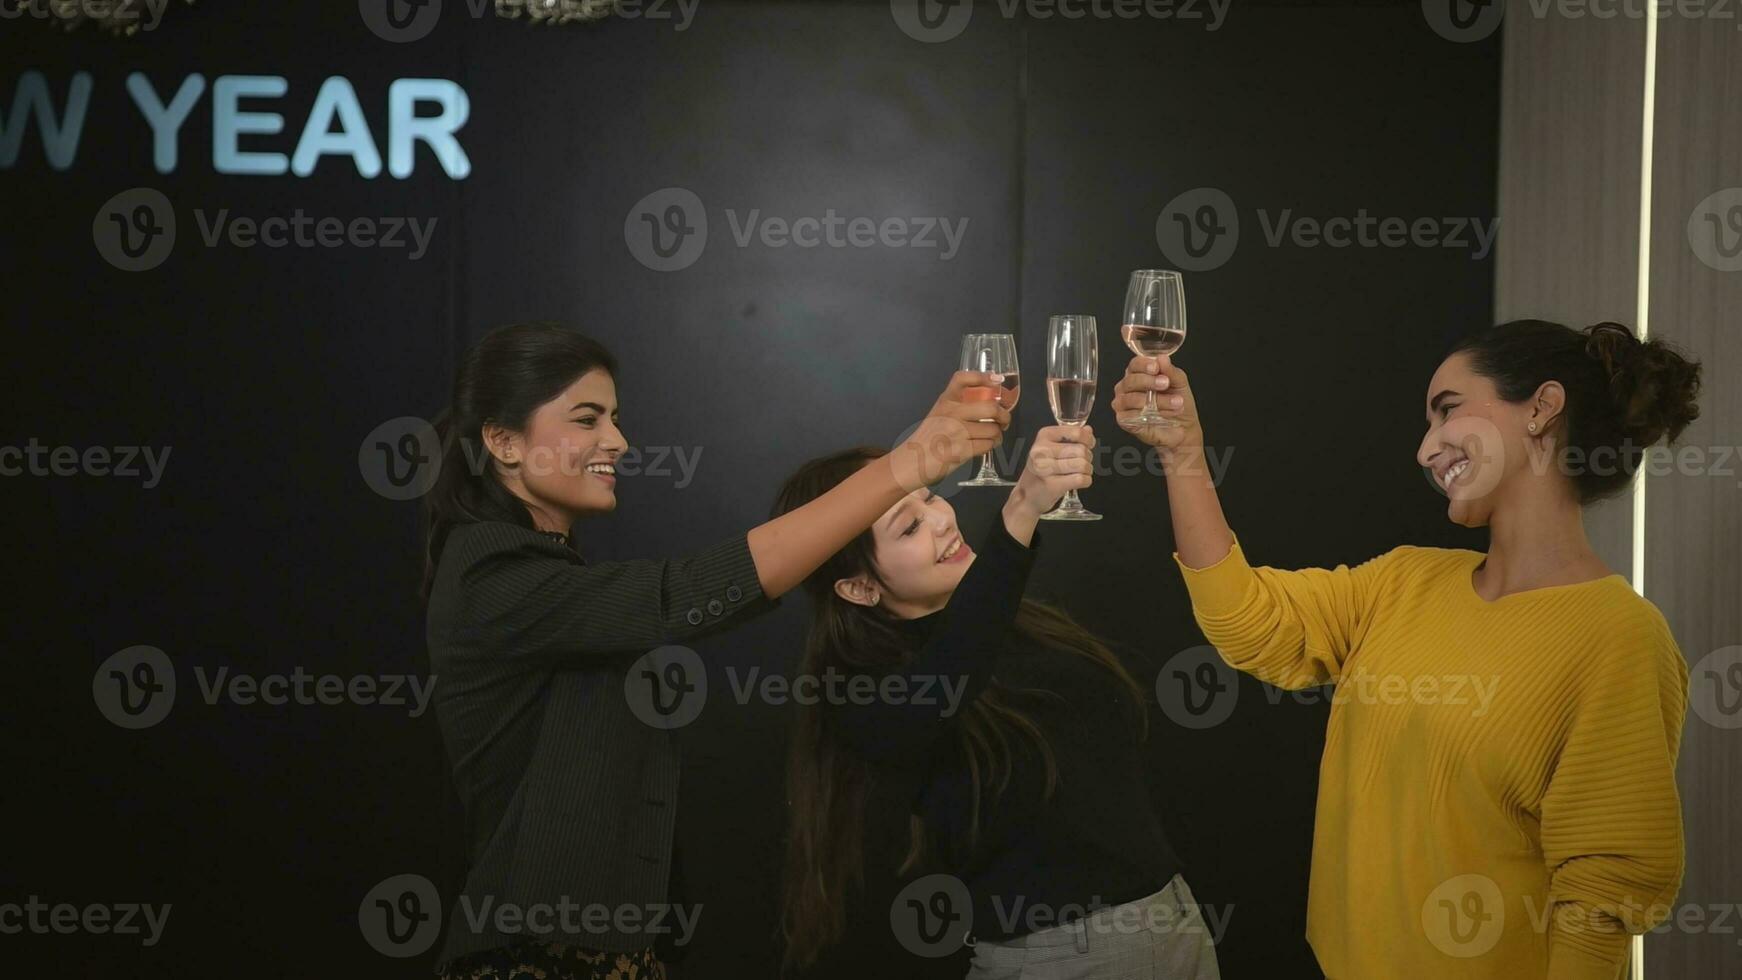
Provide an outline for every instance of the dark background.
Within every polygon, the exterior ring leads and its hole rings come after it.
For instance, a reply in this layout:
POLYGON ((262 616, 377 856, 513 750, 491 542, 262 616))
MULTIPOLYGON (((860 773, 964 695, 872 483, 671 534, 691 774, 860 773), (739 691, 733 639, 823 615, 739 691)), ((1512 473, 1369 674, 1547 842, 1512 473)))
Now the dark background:
MULTIPOLYGON (((599 337, 620 355, 624 429, 635 443, 703 451, 693 484, 652 476, 621 481, 619 512, 579 529, 590 559, 682 555, 758 522, 783 476, 805 458, 857 442, 888 443, 917 419, 951 371, 962 332, 1015 331, 1031 385, 1012 434, 1050 422, 1040 384, 1048 313, 1099 315, 1106 392, 1128 358, 1114 332, 1127 271, 1170 264, 1155 242, 1155 216, 1181 191, 1214 185, 1239 204, 1242 243, 1223 267, 1187 276, 1192 331, 1179 361, 1191 371, 1211 442, 1231 454, 1223 502, 1254 561, 1284 566, 1358 561, 1402 543, 1469 545, 1413 463, 1426 380, 1451 338, 1490 319, 1492 263, 1459 249, 1268 246, 1256 214, 1493 217, 1499 39, 1453 45, 1428 29, 1419 4, 1233 6, 1224 24, 1005 18, 990 4, 950 43, 920 44, 899 31, 886 3, 702 3, 685 31, 649 18, 544 30, 451 8, 428 39, 389 45, 366 30, 354 4, 213 3, 170 10, 157 31, 126 40, 0 21, 0 114, 24 69, 44 71, 59 102, 75 69, 96 83, 77 161, 63 173, 47 167, 34 126, 0 184, 7 338, 2 444, 172 447, 162 485, 91 476, 6 478, 12 559, 0 901, 173 903, 161 945, 115 936, 3 936, 0 956, 68 976, 424 976, 432 957, 390 961, 366 946, 356 923, 362 894, 389 874, 425 873, 451 897, 461 868, 456 808, 433 718, 386 706, 207 706, 191 672, 424 673, 416 505, 375 495, 359 474, 359 444, 381 422, 440 410, 458 352, 496 323, 555 317, 599 337), (286 132, 245 144, 289 153, 323 78, 350 78, 385 156, 386 88, 395 77, 450 77, 470 94, 470 178, 453 182, 423 147, 411 179, 360 179, 347 158, 326 158, 311 178, 222 176, 210 166, 210 88, 184 128, 177 171, 153 170, 150 134, 123 87, 137 69, 166 97, 188 72, 287 75, 286 132), (205 248, 192 209, 262 218, 302 208, 311 215, 438 218, 431 250, 205 248), (725 211, 774 215, 946 216, 970 221, 962 249, 736 247, 725 211), (107 656, 139 643, 171 655, 183 690, 168 720, 144 732, 117 729, 92 706, 91 673, 107 656), (182 226, 174 254, 148 273, 116 271, 93 248, 92 218, 111 195, 137 185, 166 192, 182 226), (687 270, 651 272, 625 247, 624 218, 644 195, 671 185, 693 190, 708 208, 709 246, 687 270)), ((1235 908, 1219 952, 1225 977, 1318 977, 1302 934, 1316 769, 1327 706, 1269 702, 1248 678, 1231 720, 1201 732, 1152 716, 1153 783, 1200 902, 1235 908)), ((773 977, 785 708, 718 698, 689 728, 679 845, 691 898, 706 909, 681 977, 773 977)), ((1163 484, 1155 475, 1105 475, 1083 496, 1104 522, 1050 527, 1035 589, 1129 651, 1146 682, 1172 654, 1200 643, 1173 560, 1163 484)), ((806 608, 795 595, 775 614, 700 647, 712 666, 791 668, 806 608)), ((949 976, 960 964, 905 961, 874 914, 823 976, 949 976)), ((1003 493, 965 489, 951 498, 970 529, 986 525, 1003 493)), ((1126 447, 1102 396, 1092 420, 1103 443, 1126 447)))

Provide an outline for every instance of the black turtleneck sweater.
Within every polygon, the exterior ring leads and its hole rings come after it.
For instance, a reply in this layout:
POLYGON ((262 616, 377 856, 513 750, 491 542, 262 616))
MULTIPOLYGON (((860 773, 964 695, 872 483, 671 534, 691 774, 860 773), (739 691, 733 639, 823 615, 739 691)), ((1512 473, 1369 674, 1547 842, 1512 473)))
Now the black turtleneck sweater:
POLYGON ((935 860, 923 871, 952 873, 966 885, 973 902, 972 935, 996 941, 1033 932, 1156 892, 1180 869, 1149 799, 1140 744, 1141 705, 1107 668, 1080 655, 1043 645, 1012 628, 1040 537, 1028 548, 1015 541, 998 519, 944 610, 900 624, 916 651, 904 666, 879 677, 900 676, 908 696, 842 704, 831 715, 838 734, 873 764, 873 821, 879 800, 919 815, 925 820, 935 860), (1015 759, 1011 780, 1000 795, 982 785, 978 845, 967 847, 973 790, 956 729, 963 712, 994 680, 1043 729, 1055 760, 1059 780, 1050 799, 1044 798, 1045 767, 1026 735, 1012 737, 1015 759))

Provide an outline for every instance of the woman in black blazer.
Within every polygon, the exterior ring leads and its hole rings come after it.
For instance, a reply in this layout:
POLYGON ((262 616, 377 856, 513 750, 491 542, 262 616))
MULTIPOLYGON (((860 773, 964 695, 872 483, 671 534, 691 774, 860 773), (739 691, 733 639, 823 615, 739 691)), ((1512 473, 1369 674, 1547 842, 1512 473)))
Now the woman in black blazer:
POLYGON ((554 324, 523 324, 497 328, 464 358, 443 423, 441 474, 427 498, 427 632, 436 684, 435 707, 467 820, 469 867, 463 893, 453 905, 439 968, 446 977, 663 978, 654 942, 679 926, 667 905, 679 764, 669 731, 638 719, 626 692, 627 668, 643 652, 739 622, 794 586, 904 496, 997 444, 1010 418, 1004 406, 965 400, 998 389, 996 377, 961 371, 901 449, 805 506, 687 558, 587 564, 569 537, 577 520, 616 508, 614 463, 628 446, 619 428, 614 359, 599 343, 554 324))

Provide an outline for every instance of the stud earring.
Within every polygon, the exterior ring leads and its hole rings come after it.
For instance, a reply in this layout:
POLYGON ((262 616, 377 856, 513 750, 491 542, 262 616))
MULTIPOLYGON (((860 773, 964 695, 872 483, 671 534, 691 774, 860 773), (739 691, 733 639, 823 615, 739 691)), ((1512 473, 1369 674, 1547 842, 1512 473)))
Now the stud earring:
POLYGON ((1528 431, 1534 433, 1537 428, 1537 423, 1532 420, 1527 427, 1528 431))

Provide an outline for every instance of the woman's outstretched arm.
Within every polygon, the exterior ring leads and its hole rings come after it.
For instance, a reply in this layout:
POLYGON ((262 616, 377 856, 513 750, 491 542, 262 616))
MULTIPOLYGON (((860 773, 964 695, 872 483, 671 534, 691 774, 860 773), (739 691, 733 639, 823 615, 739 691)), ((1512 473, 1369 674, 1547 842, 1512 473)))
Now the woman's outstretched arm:
POLYGON ((1176 427, 1144 429, 1138 434, 1161 452, 1175 540, 1176 557, 1192 599, 1194 615, 1206 637, 1230 665, 1279 687, 1295 689, 1336 681, 1372 609, 1389 556, 1382 556, 1355 568, 1287 570, 1249 566, 1225 518, 1207 461, 1198 409, 1186 375, 1168 358, 1134 357, 1117 390, 1113 407, 1123 417, 1142 409, 1147 392, 1155 391, 1158 409, 1182 423, 1176 427))
POLYGON ((910 438, 817 499, 748 531, 748 544, 764 594, 772 598, 787 592, 874 522, 907 493, 940 480, 963 463, 998 446, 1011 415, 998 399, 964 400, 965 391, 986 386, 999 391, 990 373, 961 371, 953 375, 947 387, 910 438))
POLYGON ((1145 429, 1141 437, 1160 452, 1167 479, 1168 499, 1179 559, 1190 568, 1205 568, 1231 553, 1234 537, 1222 510, 1207 462, 1201 425, 1186 373, 1164 357, 1134 357, 1118 387, 1113 406, 1121 418, 1141 412, 1148 392, 1154 392, 1159 410, 1182 423, 1178 427, 1145 429))

